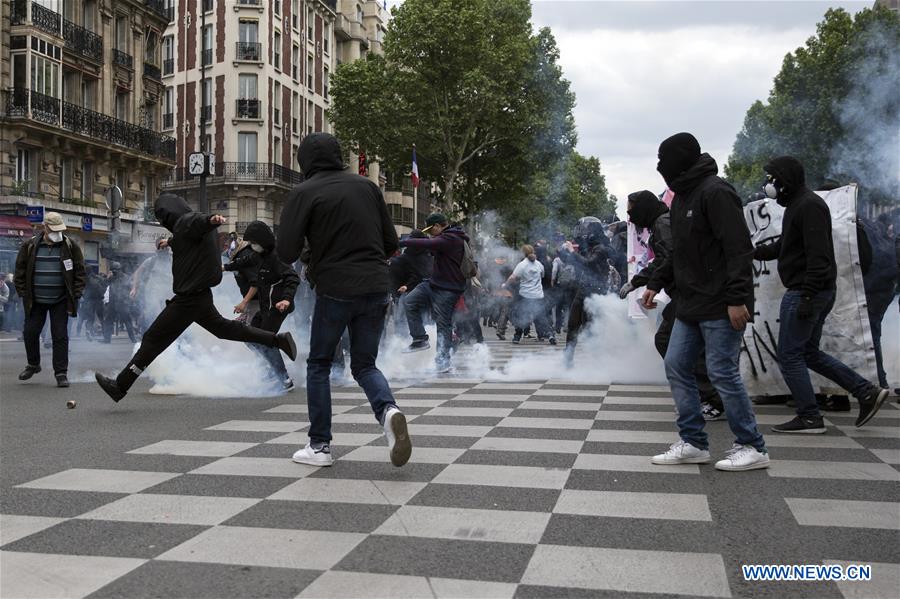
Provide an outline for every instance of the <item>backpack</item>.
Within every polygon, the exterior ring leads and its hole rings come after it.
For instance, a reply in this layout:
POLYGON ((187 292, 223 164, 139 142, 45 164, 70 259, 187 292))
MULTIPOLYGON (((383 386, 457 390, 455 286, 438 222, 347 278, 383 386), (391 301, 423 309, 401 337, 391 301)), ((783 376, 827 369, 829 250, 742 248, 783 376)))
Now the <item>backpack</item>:
POLYGON ((478 268, 474 258, 474 255, 470 246, 464 239, 463 241, 464 245, 462 258, 460 264, 460 268, 463 275, 467 280, 477 276, 478 272, 478 268))

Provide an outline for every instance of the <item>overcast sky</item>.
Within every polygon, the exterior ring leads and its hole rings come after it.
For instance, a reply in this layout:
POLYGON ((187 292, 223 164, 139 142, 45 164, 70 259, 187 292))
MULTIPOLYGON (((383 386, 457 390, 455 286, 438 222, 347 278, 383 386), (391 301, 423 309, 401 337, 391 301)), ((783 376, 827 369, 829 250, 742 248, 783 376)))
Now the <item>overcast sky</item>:
POLYGON ((534 27, 550 26, 559 46, 564 76, 571 81, 577 100, 575 114, 581 154, 599 156, 610 192, 620 197, 619 217, 624 217, 624 200, 630 192, 646 188, 659 193, 665 184, 655 170, 657 149, 662 139, 681 130, 695 133, 702 146, 723 168, 747 110, 754 100, 766 98, 785 54, 806 43, 829 7, 842 7, 852 13, 873 5, 875 1, 759 0, 682 1, 532 0, 534 27))

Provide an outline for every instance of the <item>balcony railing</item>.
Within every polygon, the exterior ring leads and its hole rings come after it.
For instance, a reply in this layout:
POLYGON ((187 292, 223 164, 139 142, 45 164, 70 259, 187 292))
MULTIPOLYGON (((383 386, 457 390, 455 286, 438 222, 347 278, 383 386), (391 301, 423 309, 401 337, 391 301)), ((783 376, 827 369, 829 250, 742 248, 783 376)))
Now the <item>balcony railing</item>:
MULTIPOLYGON (((261 4, 261 0, 238 0, 237 3, 238 5, 255 6, 260 6, 261 4)), ((279 12, 281 11, 276 11, 279 12)))
POLYGON ((104 142, 118 144, 145 154, 174 160, 176 145, 174 139, 145 128, 36 92, 23 88, 13 88, 6 92, 6 114, 10 117, 23 117, 60 127, 104 142))
POLYGON ((32 1, 31 12, 31 17, 33 25, 37 28, 41 30, 55 35, 59 35, 61 30, 61 20, 62 18, 60 14, 37 3, 32 1))
POLYGON ((161 81, 161 71, 159 67, 155 65, 145 62, 143 72, 144 77, 157 81, 161 81))
POLYGON ((21 25, 27 23, 27 0, 12 0, 11 5, 11 10, 10 19, 11 25, 21 25))
POLYGON ((262 60, 261 42, 236 42, 236 60, 243 61, 249 61, 258 62, 262 60))
MULTIPOLYGON (((278 184, 291 187, 303 182, 303 174, 273 163, 233 162, 217 162, 214 166, 213 171, 208 178, 214 182, 245 182, 278 184)), ((173 169, 170 177, 164 184, 169 185, 174 185, 196 181, 195 177, 189 174, 187 169, 183 167, 173 169)))
POLYGON ((170 75, 174 73, 174 58, 170 58, 163 61, 163 75, 165 76, 170 75))
POLYGON ((207 122, 211 122, 212 109, 212 105, 202 105, 200 109, 200 117, 203 121, 207 122))
POLYGON ((236 118, 251 119, 259 119, 261 111, 261 101, 258 99, 245 99, 236 99, 236 118))
POLYGON ((163 113, 163 130, 169 130, 174 128, 174 113, 163 113))
POLYGON ((63 36, 65 43, 65 48, 79 54, 96 62, 102 62, 103 58, 103 41, 101 37, 93 32, 68 20, 63 20, 63 36))
POLYGON ((113 47, 112 52, 112 57, 114 64, 130 69, 133 69, 133 57, 129 54, 113 47))
POLYGON ((153 12, 162 17, 168 18, 168 9, 164 5, 163 0, 145 0, 145 6, 153 12))

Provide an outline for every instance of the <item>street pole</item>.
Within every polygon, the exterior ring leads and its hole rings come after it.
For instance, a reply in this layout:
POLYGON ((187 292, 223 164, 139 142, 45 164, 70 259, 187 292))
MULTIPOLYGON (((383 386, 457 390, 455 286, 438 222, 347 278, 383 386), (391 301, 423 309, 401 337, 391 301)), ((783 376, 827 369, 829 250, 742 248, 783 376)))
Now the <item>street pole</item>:
POLYGON ((203 0, 196 0, 201 13, 201 28, 200 32, 202 53, 201 51, 201 83, 200 140, 200 149, 204 156, 205 166, 203 172, 200 176, 199 195, 199 211, 203 213, 209 213, 209 207, 207 195, 207 177, 208 163, 206 141, 206 120, 203 113, 204 101, 204 95, 206 87, 206 49, 204 44, 205 38, 205 34, 206 18, 203 4, 203 0))

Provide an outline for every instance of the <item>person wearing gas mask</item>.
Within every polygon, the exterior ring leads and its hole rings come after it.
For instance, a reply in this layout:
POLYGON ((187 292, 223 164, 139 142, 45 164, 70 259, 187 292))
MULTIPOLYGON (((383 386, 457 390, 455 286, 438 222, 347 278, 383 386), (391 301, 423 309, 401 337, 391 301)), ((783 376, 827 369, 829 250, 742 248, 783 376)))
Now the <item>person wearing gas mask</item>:
POLYGON ((641 301, 646 309, 656 308, 654 298, 661 289, 675 289, 675 320, 665 358, 666 373, 678 411, 677 423, 680 439, 665 452, 651 458, 654 464, 710 463, 711 459, 695 371, 696 362, 705 346, 707 371, 724 404, 726 417, 735 439, 734 445, 715 466, 719 470, 740 471, 769 467, 770 459, 738 367, 744 328, 751 318, 753 306, 752 242, 744 217, 740 198, 732 186, 717 176, 718 168, 714 158, 701 151, 698 141, 690 133, 679 133, 663 141, 659 148, 657 169, 675 195, 671 204, 672 252, 653 272, 641 301))
POLYGON ((239 316, 235 319, 244 324, 249 324, 259 310, 259 303, 256 298, 257 291, 256 286, 256 277, 262 261, 262 246, 258 244, 255 249, 246 238, 239 242, 232 254, 231 261, 222 266, 223 271, 234 273, 235 281, 243 298, 234 308, 234 313, 239 316))
POLYGON ((49 314, 52 343, 52 360, 57 386, 68 387, 68 317, 77 317, 77 307, 85 286, 85 267, 82 249, 64 233, 67 228, 61 215, 55 212, 47 212, 40 232, 21 245, 16 260, 14 281, 17 294, 22 298, 25 315, 23 334, 28 366, 19 374, 19 380, 25 381, 40 371, 40 335, 49 314))
POLYGON ((825 427, 809 375, 811 370, 833 381, 856 397, 860 405, 856 428, 865 425, 880 409, 889 391, 867 380, 841 362, 820 350, 820 343, 824 323, 835 302, 837 269, 834 254, 830 211, 824 200, 807 187, 803 165, 790 155, 772 159, 764 168, 767 174, 764 192, 786 209, 782 219, 782 235, 776 242, 757 247, 753 257, 759 260, 778 260, 779 277, 787 290, 781 301, 778 352, 779 368, 795 402, 797 416, 788 422, 771 427, 773 431, 781 433, 826 433, 825 427))
POLYGON ((603 223, 595 217, 589 216, 580 219, 574 229, 575 244, 568 241, 564 243, 559 254, 563 262, 574 265, 577 273, 574 298, 569 311, 566 346, 564 355, 567 368, 574 366, 574 354, 579 333, 587 324, 590 318, 584 307, 585 300, 593 294, 607 294, 609 277, 609 241, 603 223))
MULTIPOLYGON (((650 230, 649 245, 654 255, 653 260, 619 289, 620 299, 626 299, 629 293, 647 284, 655 271, 670 256, 672 248, 672 235, 669 208, 652 191, 645 190, 628 195, 627 212, 629 219, 637 228, 650 230)), ((695 373, 701 398, 703 414, 706 420, 718 420, 724 417, 724 407, 706 371, 705 350, 702 350, 696 364, 695 373)), ((674 298, 662 311, 662 318, 654 338, 656 348, 662 358, 665 357, 675 319, 675 303, 674 298)), ((667 289, 670 297, 675 298, 675 289, 667 289)))
MULTIPOLYGON (((251 326, 275 333, 279 331, 282 323, 294 309, 294 296, 300 281, 299 276, 291 266, 282 262, 275 251, 275 236, 270 227, 260 220, 249 223, 244 234, 244 241, 248 242, 251 251, 260 256, 260 262, 250 288, 242 302, 235 307, 235 312, 242 313, 247 309, 247 298, 256 299, 258 309, 250 322, 251 326)), ((248 345, 266 360, 274 377, 285 391, 293 390, 295 384, 288 375, 283 359, 277 349, 256 344, 248 345)))
POLYGON ((173 298, 166 302, 166 306, 145 332, 138 350, 116 378, 109 378, 98 372, 94 375, 101 388, 116 402, 122 399, 143 371, 192 324, 196 323, 220 339, 257 343, 269 347, 277 347, 292 359, 296 358, 296 345, 290 333, 277 334, 223 318, 215 308, 211 288, 219 284, 222 278, 221 256, 218 243, 217 228, 226 222, 225 217, 193 211, 183 198, 174 194, 164 193, 156 200, 154 211, 157 218, 172 234, 166 243, 172 251, 173 298))

